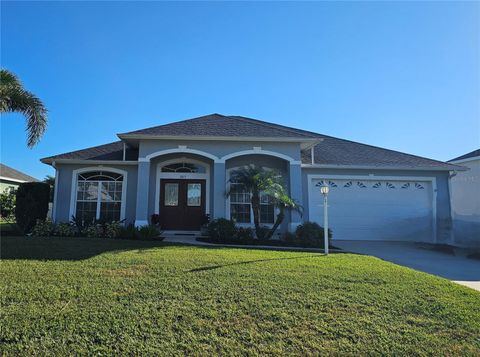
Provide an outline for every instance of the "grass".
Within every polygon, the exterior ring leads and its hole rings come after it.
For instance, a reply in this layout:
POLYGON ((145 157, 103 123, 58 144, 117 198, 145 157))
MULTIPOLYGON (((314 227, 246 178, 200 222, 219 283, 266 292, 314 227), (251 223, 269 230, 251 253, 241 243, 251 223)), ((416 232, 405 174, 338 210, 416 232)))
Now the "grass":
POLYGON ((160 242, 122 241, 81 238, 35 238, 1 237, 1 264, 0 355, 130 354, 193 355, 319 355, 480 355, 480 293, 439 278, 388 263, 372 257, 347 254, 334 254, 327 257, 320 254, 168 245, 160 242))

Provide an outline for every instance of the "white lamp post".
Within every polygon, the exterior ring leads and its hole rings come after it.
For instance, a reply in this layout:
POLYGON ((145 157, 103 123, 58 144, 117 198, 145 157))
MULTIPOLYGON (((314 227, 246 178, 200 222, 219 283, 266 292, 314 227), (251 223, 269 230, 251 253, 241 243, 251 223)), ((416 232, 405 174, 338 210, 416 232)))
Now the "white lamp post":
POLYGON ((327 185, 323 185, 320 187, 320 191, 324 198, 324 244, 325 254, 327 255, 329 254, 328 245, 328 203, 327 198, 329 191, 329 186, 327 185))

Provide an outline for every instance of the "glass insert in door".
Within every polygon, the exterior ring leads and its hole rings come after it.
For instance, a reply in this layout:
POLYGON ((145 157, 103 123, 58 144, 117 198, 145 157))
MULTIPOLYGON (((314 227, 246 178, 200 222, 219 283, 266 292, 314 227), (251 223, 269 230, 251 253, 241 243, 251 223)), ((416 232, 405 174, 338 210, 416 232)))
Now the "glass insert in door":
POLYGON ((187 205, 190 206, 200 206, 201 204, 201 184, 199 183, 194 183, 192 184, 188 184, 187 189, 187 205))
POLYGON ((165 186, 165 192, 164 205, 167 206, 178 206, 178 199, 179 187, 178 183, 166 183, 165 186))

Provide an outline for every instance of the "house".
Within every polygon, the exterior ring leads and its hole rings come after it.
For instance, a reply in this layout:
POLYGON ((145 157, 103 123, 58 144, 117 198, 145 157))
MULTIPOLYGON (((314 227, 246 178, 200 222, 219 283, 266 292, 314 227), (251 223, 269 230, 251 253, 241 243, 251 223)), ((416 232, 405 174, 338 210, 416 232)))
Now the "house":
MULTIPOLYGON (((174 231, 198 231, 206 213, 213 218, 223 217, 235 219, 239 225, 253 225, 249 194, 240 187, 235 187, 235 193, 226 198, 226 190, 236 183, 229 182, 230 173, 236 168, 251 164, 280 171, 291 196, 304 206, 303 216, 291 211, 281 230, 292 230, 303 221, 310 220, 323 224, 323 203, 319 186, 326 183, 330 186, 329 203, 330 226, 336 239, 379 240, 402 240, 440 242, 450 240, 451 224, 449 182, 450 173, 464 169, 455 165, 245 117, 212 114, 204 116, 117 135, 120 141, 45 158, 41 162, 54 166, 56 170, 56 180, 53 217, 54 221, 67 221, 73 216, 84 221, 95 218, 122 220, 139 226, 148 224, 151 214, 159 214, 164 229, 174 231)), ((264 225, 273 224, 275 209, 266 197, 262 199, 261 220, 264 225)))
POLYGON ((4 192, 6 188, 7 189, 16 189, 20 183, 30 182, 34 182, 38 181, 38 180, 30 176, 12 168, 6 165, 0 163, 0 192, 4 192))
POLYGON ((480 247, 480 149, 458 157, 449 161, 449 163, 465 166, 470 169, 468 171, 458 172, 451 180, 451 199, 454 234, 454 240, 455 244, 463 246, 473 246, 480 247))

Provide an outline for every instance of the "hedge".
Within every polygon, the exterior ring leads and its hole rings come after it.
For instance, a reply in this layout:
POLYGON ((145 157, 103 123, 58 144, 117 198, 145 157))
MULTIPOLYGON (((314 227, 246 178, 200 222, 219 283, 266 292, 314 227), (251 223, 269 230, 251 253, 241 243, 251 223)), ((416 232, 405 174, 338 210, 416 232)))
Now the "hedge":
POLYGON ((50 191, 50 187, 48 184, 40 182, 32 182, 28 183, 23 183, 19 185, 16 195, 16 204, 15 213, 17 225, 26 233, 31 231, 37 220, 45 220, 47 216, 50 191))

